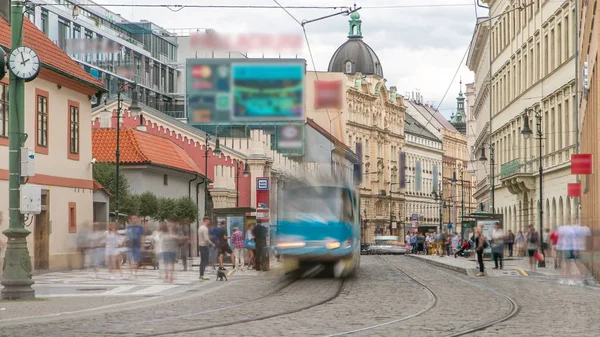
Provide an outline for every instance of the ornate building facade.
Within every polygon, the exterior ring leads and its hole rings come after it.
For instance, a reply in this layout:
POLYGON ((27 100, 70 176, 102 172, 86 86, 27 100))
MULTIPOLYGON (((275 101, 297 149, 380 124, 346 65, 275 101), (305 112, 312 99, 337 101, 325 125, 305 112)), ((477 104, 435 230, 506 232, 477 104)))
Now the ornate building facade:
MULTIPOLYGON (((489 49, 489 58, 472 56, 468 62, 469 68, 476 73, 476 110, 484 94, 489 96, 489 125, 480 130, 473 153, 486 160, 491 188, 491 211, 504 214, 504 224, 514 231, 524 230, 530 224, 537 224, 543 209, 543 226, 553 228, 566 222, 576 210, 574 199, 567 197, 567 184, 575 181, 575 177, 569 174, 570 156, 576 152, 577 122, 575 118, 578 104, 575 98, 575 38, 578 25, 575 19, 575 1, 534 1, 523 7, 516 1, 497 0, 489 2, 491 19, 479 21, 472 43, 472 49, 481 54, 484 48, 489 49), (527 139, 520 133, 526 125, 530 126, 534 136, 527 139), (546 187, 540 199, 539 178, 546 187), (477 85, 487 75, 488 87, 477 85), (543 177, 539 177, 538 168, 541 162, 543 169, 543 177), (486 75, 484 63, 491 64, 486 75), (537 134, 538 128, 542 132, 541 143, 537 134), (486 47, 481 41, 490 38, 486 47), (483 26, 488 26, 487 32, 483 32, 483 26), (486 142, 484 132, 490 135, 486 142)), ((483 194, 477 193, 478 201, 483 194)))
POLYGON ((398 95, 395 87, 386 88, 382 66, 376 54, 362 39, 362 23, 359 14, 355 12, 350 16, 348 40, 337 49, 333 55, 327 72, 307 72, 307 101, 311 101, 311 95, 316 94, 310 84, 316 81, 342 81, 342 105, 340 109, 316 109, 307 106, 307 116, 313 120, 336 137, 343 140, 352 150, 362 147, 362 167, 363 181, 360 186, 361 200, 361 214, 363 221, 363 241, 371 242, 375 233, 401 235, 401 220, 404 216, 404 192, 399 185, 399 161, 400 153, 404 147, 404 117, 405 109, 403 97, 398 95))

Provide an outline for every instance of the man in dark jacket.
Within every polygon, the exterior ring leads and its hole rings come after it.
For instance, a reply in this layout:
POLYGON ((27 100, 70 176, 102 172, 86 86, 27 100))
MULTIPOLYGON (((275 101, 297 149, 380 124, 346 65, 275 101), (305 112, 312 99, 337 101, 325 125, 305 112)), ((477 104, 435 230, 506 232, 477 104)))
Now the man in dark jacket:
POLYGON ((255 270, 260 271, 267 271, 269 270, 267 253, 268 254, 267 238, 267 234, 268 228, 259 221, 257 219, 257 223, 254 229, 255 242, 256 244, 255 270))

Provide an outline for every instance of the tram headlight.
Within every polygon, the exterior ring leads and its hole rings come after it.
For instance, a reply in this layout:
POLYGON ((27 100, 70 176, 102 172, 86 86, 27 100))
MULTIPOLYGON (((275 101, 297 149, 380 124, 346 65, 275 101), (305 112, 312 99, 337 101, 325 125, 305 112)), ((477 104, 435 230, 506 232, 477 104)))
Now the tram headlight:
POLYGON ((301 241, 293 241, 295 242, 289 241, 291 242, 281 242, 277 243, 277 248, 302 248, 306 246, 306 243, 301 241))
POLYGON ((336 249, 341 247, 341 243, 338 241, 331 241, 326 244, 326 248, 331 249, 336 249))

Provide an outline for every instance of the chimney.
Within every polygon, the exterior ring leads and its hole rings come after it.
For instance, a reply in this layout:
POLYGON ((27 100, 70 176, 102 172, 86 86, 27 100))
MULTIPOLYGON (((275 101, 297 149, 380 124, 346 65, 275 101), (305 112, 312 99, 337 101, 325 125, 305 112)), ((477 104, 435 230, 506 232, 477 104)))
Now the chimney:
POLYGON ((0 17, 4 18, 10 25, 10 15, 11 7, 10 5, 11 1, 9 0, 0 0, 0 17))

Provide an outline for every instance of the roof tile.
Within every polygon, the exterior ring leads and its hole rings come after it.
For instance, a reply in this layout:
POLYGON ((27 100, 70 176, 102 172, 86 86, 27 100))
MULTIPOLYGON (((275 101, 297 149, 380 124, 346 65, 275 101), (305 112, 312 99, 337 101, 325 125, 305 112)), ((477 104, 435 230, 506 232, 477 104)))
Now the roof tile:
MULTIPOLYGON (((87 72, 75 61, 69 56, 58 46, 54 43, 28 19, 24 17, 23 24, 23 45, 32 48, 39 56, 42 63, 58 69, 77 78, 87 84, 103 88, 104 84, 100 81, 92 76, 87 72)), ((5 19, 0 17, 0 45, 10 49, 11 47, 11 28, 9 24, 5 19)))
MULTIPOLYGON (((127 128, 123 128, 120 132, 120 164, 151 164, 158 165, 189 172, 203 174, 201 170, 185 150, 167 138, 146 133, 135 129, 127 128)), ((116 129, 109 128, 107 129, 92 129, 92 150, 94 158, 99 162, 115 163, 116 141, 117 134, 116 129)))

